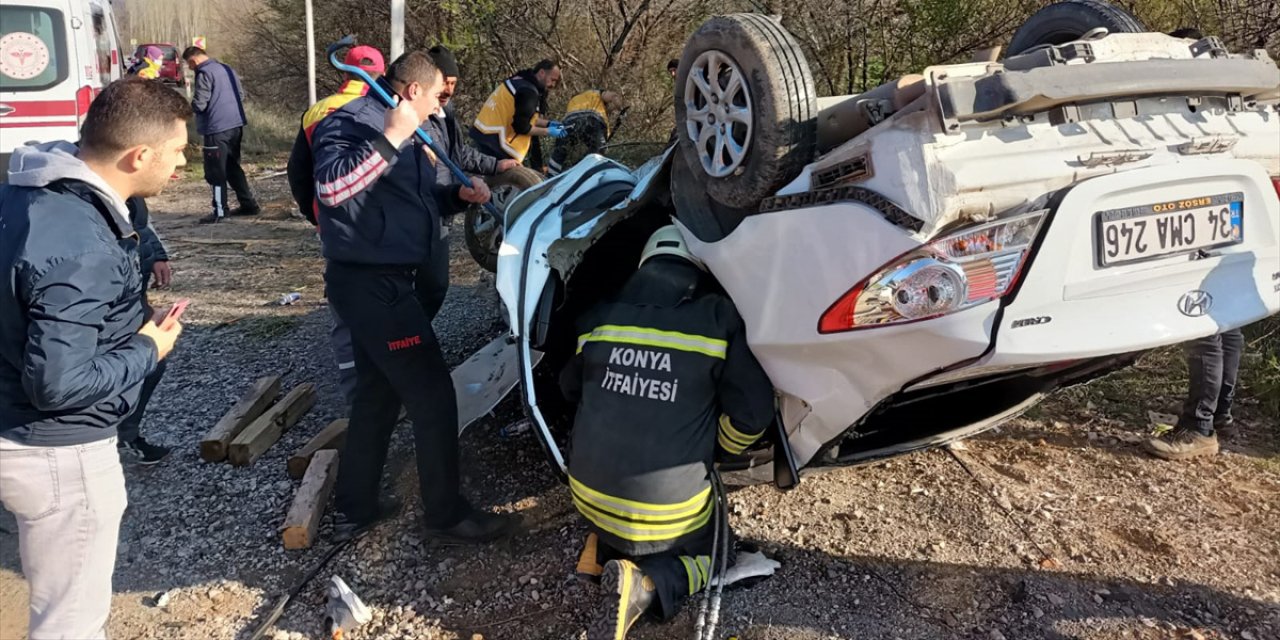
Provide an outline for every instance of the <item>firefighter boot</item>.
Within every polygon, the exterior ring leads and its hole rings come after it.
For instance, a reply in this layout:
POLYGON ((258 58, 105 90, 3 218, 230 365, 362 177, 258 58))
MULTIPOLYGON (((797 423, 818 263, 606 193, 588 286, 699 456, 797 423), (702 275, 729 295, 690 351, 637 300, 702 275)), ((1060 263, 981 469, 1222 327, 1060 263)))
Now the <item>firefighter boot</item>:
POLYGON ((607 598, 600 614, 588 628, 587 640, 624 640, 629 629, 645 612, 655 600, 656 585, 651 578, 645 575, 636 564, 628 560, 611 560, 605 564, 601 581, 602 588, 607 598))

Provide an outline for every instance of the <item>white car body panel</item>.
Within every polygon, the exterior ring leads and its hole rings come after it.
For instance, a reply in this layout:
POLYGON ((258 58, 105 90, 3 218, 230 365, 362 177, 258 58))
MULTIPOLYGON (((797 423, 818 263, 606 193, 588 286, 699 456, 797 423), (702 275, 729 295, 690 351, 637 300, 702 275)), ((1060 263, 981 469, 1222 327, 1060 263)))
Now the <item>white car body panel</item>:
MULTIPOLYGON (((537 357, 530 345, 528 329, 552 270, 548 255, 552 245, 558 242, 591 241, 597 225, 609 212, 602 212, 567 236, 561 236, 566 203, 571 203, 576 195, 586 193, 606 182, 625 181, 634 185, 632 195, 612 209, 626 208, 651 188, 666 156, 655 159, 633 172, 623 165, 598 155, 589 155, 571 169, 517 197, 509 206, 518 207, 523 198, 536 196, 550 207, 532 207, 509 225, 499 253, 496 287, 507 311, 512 334, 520 339, 518 352, 524 401, 544 442, 553 442, 549 427, 539 408, 533 389, 533 370, 537 357), (580 179, 591 172, 596 174, 585 180, 580 179)), ((567 468, 562 454, 551 446, 553 460, 562 472, 567 468)))
MULTIPOLYGON (((984 63, 929 68, 925 96, 810 164, 776 195, 806 195, 822 172, 864 156, 869 172, 834 184, 864 188, 891 201, 922 224, 899 226, 871 205, 852 200, 800 205, 746 217, 724 238, 706 243, 682 226, 686 241, 732 298, 747 326, 748 343, 780 393, 782 419, 797 463, 803 467, 882 402, 900 393, 993 374, 1135 353, 1239 327, 1280 311, 1280 203, 1272 180, 1280 175, 1280 113, 1271 105, 1229 112, 1210 108, 1176 115, 1095 118, 1054 125, 1044 115, 965 125, 946 133, 934 91, 942 74, 984 75, 1002 65, 984 63), (958 228, 1047 207, 1052 208, 1014 294, 935 318, 823 335, 817 330, 820 316, 848 291, 899 256, 958 228), (1106 267, 1099 266, 1094 249, 1096 213, 1228 193, 1243 193, 1243 243, 1106 267), (1214 301, 1202 316, 1180 310, 1180 299, 1192 292, 1206 292, 1214 301)), ((552 269, 567 271, 547 256, 567 247, 582 251, 619 219, 604 212, 560 239, 565 203, 590 188, 574 181, 610 162, 595 156, 522 197, 538 198, 508 228, 498 267, 498 288, 526 355, 530 323, 552 269)), ((1157 34, 1117 34, 1092 43, 1099 55, 1116 61, 1187 57, 1186 43, 1157 34)), ((1039 400, 1037 396, 959 430, 926 435, 898 448, 936 444, 988 428, 1039 400)), ((672 150, 634 172, 632 196, 612 210, 625 210, 653 189, 672 150)), ((533 372, 524 360, 525 400, 544 434, 550 434, 533 394, 533 372)), ((607 167, 608 180, 620 180, 621 165, 607 167)))

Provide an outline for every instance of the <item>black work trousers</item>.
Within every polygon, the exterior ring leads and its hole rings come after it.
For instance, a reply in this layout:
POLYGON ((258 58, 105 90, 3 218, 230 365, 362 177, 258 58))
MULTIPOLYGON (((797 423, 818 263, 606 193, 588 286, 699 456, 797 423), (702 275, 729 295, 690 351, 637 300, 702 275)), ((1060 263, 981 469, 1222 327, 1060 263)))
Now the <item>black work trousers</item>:
POLYGON ((227 190, 229 185, 234 192, 241 208, 256 209, 258 205, 249 187, 246 176, 240 164, 241 156, 242 126, 231 130, 203 136, 203 151, 205 178, 212 189, 212 212, 218 216, 225 216, 228 212, 227 190))
POLYGON ((356 389, 336 487, 336 508, 357 521, 376 516, 379 485, 400 406, 404 406, 412 422, 420 491, 427 528, 450 528, 466 517, 470 506, 460 497, 457 407, 451 376, 436 336, 415 288, 416 269, 412 267, 355 265, 329 262, 324 275, 330 304, 350 329, 357 375, 356 389))
POLYGON ((1236 388, 1244 341, 1242 331, 1236 329, 1192 341, 1187 344, 1189 379, 1189 392, 1179 419, 1179 427, 1195 430, 1204 435, 1213 434, 1215 425, 1221 425, 1231 421, 1231 410, 1236 388))
MULTIPOLYGON (((118 442, 123 443, 133 443, 140 435, 140 431, 146 408, 166 369, 168 360, 160 360, 154 371, 144 379, 138 400, 132 413, 123 420, 118 427, 118 442)), ((143 304, 148 318, 154 316, 155 310, 150 306, 147 294, 151 277, 151 264, 142 264, 142 280, 143 304)))

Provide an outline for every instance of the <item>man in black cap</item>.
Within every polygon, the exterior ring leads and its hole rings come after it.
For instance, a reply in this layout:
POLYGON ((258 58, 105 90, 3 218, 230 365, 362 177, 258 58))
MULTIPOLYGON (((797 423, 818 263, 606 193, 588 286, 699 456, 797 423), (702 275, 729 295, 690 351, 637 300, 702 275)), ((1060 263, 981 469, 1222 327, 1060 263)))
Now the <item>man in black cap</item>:
MULTIPOLYGON (((444 87, 439 96, 440 108, 425 122, 425 129, 460 169, 471 175, 492 176, 519 166, 519 162, 509 158, 499 159, 483 153, 466 143, 450 102, 456 93, 460 74, 456 59, 451 51, 442 45, 437 45, 427 51, 444 77, 444 87)), ((442 260, 445 264, 419 270, 417 288, 419 299, 429 318, 433 318, 442 305, 448 286, 448 233, 453 217, 448 215, 442 222, 442 232, 437 242, 439 249, 431 252, 431 259, 442 260), (443 276, 444 280, 426 280, 443 276)), ((441 163, 437 163, 436 180, 443 188, 457 183, 457 178, 441 163)))

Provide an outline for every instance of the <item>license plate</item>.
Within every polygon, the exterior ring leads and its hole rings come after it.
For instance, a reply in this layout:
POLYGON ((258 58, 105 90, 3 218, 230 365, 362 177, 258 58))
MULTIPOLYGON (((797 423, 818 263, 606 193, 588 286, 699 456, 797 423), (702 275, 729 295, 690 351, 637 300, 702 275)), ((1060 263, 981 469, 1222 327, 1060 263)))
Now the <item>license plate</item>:
POLYGON ((1099 266, 1106 267, 1236 244, 1243 241, 1243 193, 1236 192, 1099 212, 1097 216, 1095 251, 1099 266))

